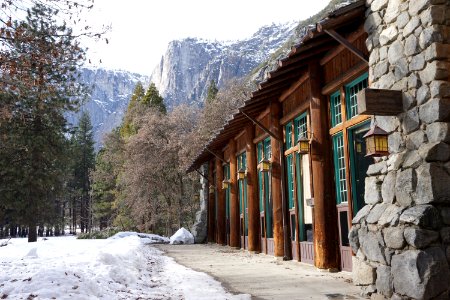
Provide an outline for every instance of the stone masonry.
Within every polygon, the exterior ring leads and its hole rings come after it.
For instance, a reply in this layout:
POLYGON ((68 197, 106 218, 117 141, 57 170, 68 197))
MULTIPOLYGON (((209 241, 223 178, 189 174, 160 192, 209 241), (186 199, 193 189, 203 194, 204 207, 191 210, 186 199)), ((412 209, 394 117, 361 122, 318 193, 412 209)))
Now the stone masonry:
POLYGON ((364 293, 374 299, 449 299, 450 277, 450 86, 449 78, 450 66, 450 0, 368 0, 365 28, 369 35, 366 44, 370 53, 369 66, 369 79, 371 88, 399 90, 403 92, 403 113, 395 117, 376 117, 377 125, 389 132, 389 156, 378 159, 369 167, 365 193, 366 205, 353 219, 353 226, 349 235, 352 248, 357 255, 353 257, 354 283, 361 286, 364 293))

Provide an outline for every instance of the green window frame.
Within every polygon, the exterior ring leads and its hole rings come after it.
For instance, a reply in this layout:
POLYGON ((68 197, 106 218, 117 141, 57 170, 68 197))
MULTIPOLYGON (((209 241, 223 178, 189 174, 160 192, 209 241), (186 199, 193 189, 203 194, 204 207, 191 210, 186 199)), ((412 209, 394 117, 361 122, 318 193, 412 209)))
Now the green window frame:
MULTIPOLYGON (((242 179, 244 180, 239 180, 238 183, 239 193, 238 198, 239 196, 239 204, 240 214, 244 214, 244 235, 248 236, 248 214, 247 209, 248 205, 247 190, 247 178, 242 179)), ((241 169, 245 170, 246 168, 246 152, 244 152, 237 156, 238 171, 239 170, 241 169)))
MULTIPOLYGON (((260 208, 260 212, 264 212, 264 208, 265 206, 266 234, 266 238, 273 238, 272 214, 271 199, 271 193, 270 172, 264 172, 258 171, 258 182, 259 190, 260 208), (264 184, 262 183, 264 178, 264 184)), ((257 144, 257 150, 258 162, 262 160, 262 158, 269 160, 272 154, 271 151, 271 142, 270 137, 268 137, 257 144)))
POLYGON ((292 140, 292 127, 293 123, 291 122, 289 122, 289 123, 285 125, 285 149, 290 149, 294 144, 292 140))
POLYGON ((287 189, 288 201, 289 209, 291 209, 295 207, 294 196, 294 183, 295 185, 294 178, 294 169, 293 158, 293 154, 289 154, 286 158, 287 178, 287 189))
POLYGON ((339 91, 337 91, 330 96, 331 119, 331 123, 332 127, 333 127, 341 123, 342 123, 342 111, 341 100, 341 96, 339 91))
POLYGON ((346 103, 346 107, 347 119, 350 119, 358 115, 357 97, 357 93, 368 86, 368 73, 365 73, 345 86, 346 103))
POLYGON ((336 194, 337 198, 336 200, 337 204, 346 203, 348 202, 347 184, 345 159, 344 152, 344 144, 342 131, 332 137, 333 143, 333 150, 334 164, 335 174, 336 194))
POLYGON ((294 143, 297 143, 299 139, 300 138, 305 137, 307 138, 308 137, 307 130, 307 114, 306 112, 294 119, 294 143))

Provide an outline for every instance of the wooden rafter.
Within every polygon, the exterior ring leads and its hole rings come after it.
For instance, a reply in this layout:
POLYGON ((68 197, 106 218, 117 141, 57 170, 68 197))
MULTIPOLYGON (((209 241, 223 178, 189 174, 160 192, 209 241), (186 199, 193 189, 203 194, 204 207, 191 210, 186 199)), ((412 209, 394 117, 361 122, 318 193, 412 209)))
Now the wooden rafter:
POLYGON ((325 32, 340 43, 346 48, 360 58, 367 63, 369 62, 369 59, 367 55, 362 52, 353 45, 346 39, 343 37, 333 29, 324 29, 325 32))

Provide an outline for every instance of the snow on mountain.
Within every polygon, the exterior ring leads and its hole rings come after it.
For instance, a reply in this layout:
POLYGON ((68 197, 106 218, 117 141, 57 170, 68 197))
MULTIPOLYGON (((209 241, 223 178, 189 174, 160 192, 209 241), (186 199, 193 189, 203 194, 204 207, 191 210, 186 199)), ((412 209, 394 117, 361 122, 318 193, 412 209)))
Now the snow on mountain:
POLYGON ((284 24, 272 24, 261 28, 249 38, 243 40, 222 42, 191 38, 173 41, 169 44, 166 52, 152 73, 150 78, 156 85, 169 107, 183 103, 192 104, 201 104, 206 95, 207 89, 211 80, 215 81, 219 88, 230 79, 245 76, 283 45, 292 35, 298 22, 291 22, 284 24))
POLYGON ((87 85, 91 89, 88 99, 81 107, 79 113, 68 115, 69 124, 77 125, 79 114, 84 110, 88 111, 90 115, 94 132, 94 138, 97 148, 101 145, 101 141, 104 135, 119 125, 121 121, 137 81, 141 81, 146 87, 149 81, 148 77, 142 75, 119 70, 110 70, 90 68, 83 68, 81 71, 81 82, 87 85))

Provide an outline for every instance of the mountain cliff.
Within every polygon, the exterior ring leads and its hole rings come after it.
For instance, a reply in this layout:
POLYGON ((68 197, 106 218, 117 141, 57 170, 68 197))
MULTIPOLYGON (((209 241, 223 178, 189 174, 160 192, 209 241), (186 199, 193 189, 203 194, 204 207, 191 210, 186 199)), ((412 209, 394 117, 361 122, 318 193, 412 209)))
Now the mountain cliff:
POLYGON ((274 24, 263 27, 249 38, 240 41, 228 42, 209 41, 191 38, 170 42, 166 52, 152 74, 150 78, 155 84, 169 107, 182 103, 192 104, 197 103, 202 103, 211 80, 215 81, 219 88, 226 82, 233 78, 246 76, 256 67, 283 45, 293 33, 298 23, 294 22, 285 24, 274 24))
POLYGON ((76 125, 80 113, 84 110, 88 111, 90 115, 94 133, 94 138, 97 148, 101 145, 101 141, 104 135, 119 125, 121 121, 135 86, 139 80, 146 86, 150 79, 146 76, 125 71, 120 71, 110 70, 85 68, 81 70, 81 76, 80 81, 90 87, 90 92, 87 101, 81 107, 79 113, 67 116, 69 123, 76 125))

